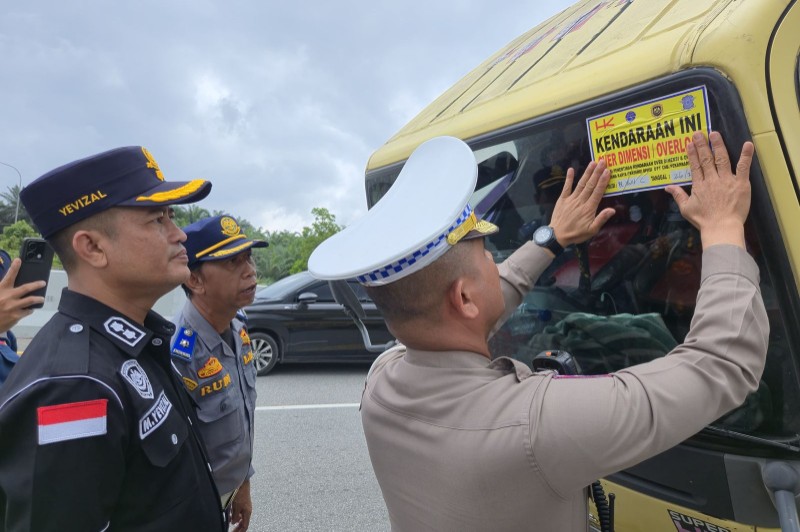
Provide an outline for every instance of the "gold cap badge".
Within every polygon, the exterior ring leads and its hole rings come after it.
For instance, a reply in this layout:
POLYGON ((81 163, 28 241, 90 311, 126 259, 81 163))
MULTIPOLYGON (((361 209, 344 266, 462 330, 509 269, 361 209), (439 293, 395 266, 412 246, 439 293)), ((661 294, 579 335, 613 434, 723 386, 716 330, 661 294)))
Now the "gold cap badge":
POLYGON ((141 147, 142 151, 148 162, 147 161, 146 167, 154 170, 157 178, 161 181, 165 180, 164 176, 157 163, 150 152, 144 147, 141 147))
POLYGON ((239 226, 236 221, 232 218, 228 217, 221 217, 220 222, 222 233, 228 236, 235 236, 239 234, 241 230, 239 226))

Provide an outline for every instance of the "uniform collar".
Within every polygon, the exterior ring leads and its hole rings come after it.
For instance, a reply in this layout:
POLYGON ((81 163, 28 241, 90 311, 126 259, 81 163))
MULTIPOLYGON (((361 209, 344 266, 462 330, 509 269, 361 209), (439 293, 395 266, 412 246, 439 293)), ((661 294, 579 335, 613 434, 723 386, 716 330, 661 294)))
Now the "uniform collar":
MULTIPOLYGON (((197 332, 203 343, 211 350, 216 349, 219 345, 224 343, 221 336, 202 315, 194 305, 191 299, 188 299, 181 313, 183 319, 180 325, 191 329, 197 332)), ((241 339, 239 336, 243 324, 234 318, 230 323, 230 325, 237 347, 240 345, 241 339)), ((227 353, 224 349, 222 353, 227 353)))
POLYGON ((86 324, 95 331, 107 338, 122 350, 135 358, 149 342, 152 337, 170 338, 175 329, 173 324, 155 312, 149 311, 142 325, 121 313, 88 296, 64 288, 59 305, 59 312, 76 319, 86 324))
POLYGON ((406 361, 413 365, 442 368, 487 367, 491 361, 484 356, 477 353, 464 351, 425 351, 408 348, 404 356, 406 361))
POLYGON ((522 362, 506 357, 501 357, 491 360, 480 354, 466 351, 426 351, 407 348, 404 358, 406 362, 418 366, 455 369, 460 368, 479 368, 500 371, 506 373, 516 373, 517 379, 521 381, 533 375, 532 370, 522 362))

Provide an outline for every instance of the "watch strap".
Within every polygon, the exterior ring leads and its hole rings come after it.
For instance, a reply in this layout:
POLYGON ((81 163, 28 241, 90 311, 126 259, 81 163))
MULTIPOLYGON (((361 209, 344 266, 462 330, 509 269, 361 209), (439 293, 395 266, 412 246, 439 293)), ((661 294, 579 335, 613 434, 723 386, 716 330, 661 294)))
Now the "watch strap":
POLYGON ((542 242, 537 242, 534 237, 534 241, 536 244, 549 250, 556 256, 560 255, 564 251, 564 247, 558 242, 555 236, 555 232, 553 230, 551 226, 546 226, 539 229, 548 229, 550 233, 549 237, 546 241, 542 242))
POLYGON ((560 255, 564 251, 564 247, 560 244, 555 236, 543 245, 552 252, 556 256, 560 255))

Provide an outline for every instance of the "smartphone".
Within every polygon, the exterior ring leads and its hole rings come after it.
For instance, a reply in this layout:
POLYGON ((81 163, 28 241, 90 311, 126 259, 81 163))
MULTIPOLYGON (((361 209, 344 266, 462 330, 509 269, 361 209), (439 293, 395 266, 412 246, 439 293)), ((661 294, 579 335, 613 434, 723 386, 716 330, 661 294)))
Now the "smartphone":
MULTIPOLYGON (((40 238, 25 238, 22 243, 19 256, 22 262, 15 281, 15 286, 19 286, 31 282, 41 280, 48 282, 54 254, 53 250, 45 240, 40 238)), ((47 286, 28 294, 44 298, 47 286)), ((43 304, 33 305, 28 308, 41 308, 43 304)))

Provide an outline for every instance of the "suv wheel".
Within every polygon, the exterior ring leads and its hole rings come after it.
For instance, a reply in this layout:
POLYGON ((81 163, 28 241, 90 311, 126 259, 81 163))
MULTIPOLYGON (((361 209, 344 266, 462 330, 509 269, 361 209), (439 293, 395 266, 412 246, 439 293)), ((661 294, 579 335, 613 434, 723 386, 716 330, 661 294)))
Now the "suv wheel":
POLYGON ((267 375, 276 365, 279 357, 279 349, 276 340, 268 334, 259 332, 250 333, 251 345, 254 356, 254 361, 258 377, 259 376, 267 375))

